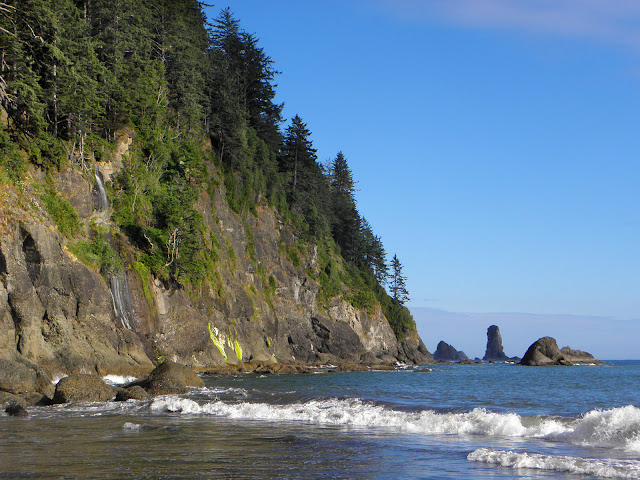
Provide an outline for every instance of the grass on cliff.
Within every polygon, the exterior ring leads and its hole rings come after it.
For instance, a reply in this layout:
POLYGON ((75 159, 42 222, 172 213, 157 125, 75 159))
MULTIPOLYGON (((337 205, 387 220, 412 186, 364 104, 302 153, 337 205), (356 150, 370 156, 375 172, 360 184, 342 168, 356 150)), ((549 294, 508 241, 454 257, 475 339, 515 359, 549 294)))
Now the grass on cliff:
POLYGON ((100 272, 103 276, 123 270, 123 264, 121 259, 114 251, 109 243, 102 237, 102 236, 98 236, 92 241, 81 240, 68 245, 68 249, 81 261, 89 267, 100 272))
POLYGON ((53 188, 48 188, 40 196, 47 211, 63 236, 71 238, 78 234, 82 226, 78 214, 69 202, 59 197, 53 188))

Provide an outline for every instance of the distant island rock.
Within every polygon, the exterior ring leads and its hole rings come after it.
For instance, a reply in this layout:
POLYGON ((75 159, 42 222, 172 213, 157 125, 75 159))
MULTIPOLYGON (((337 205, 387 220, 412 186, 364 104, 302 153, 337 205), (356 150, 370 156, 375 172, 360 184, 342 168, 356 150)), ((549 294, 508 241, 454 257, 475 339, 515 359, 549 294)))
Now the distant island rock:
POLYGON ((457 350, 452 346, 443 341, 440 341, 437 346, 437 348, 433 356, 435 361, 441 361, 458 362, 463 361, 468 359, 467 355, 463 352, 457 350))
POLYGON ((556 340, 551 337, 542 337, 535 342, 529 347, 520 364, 528 366, 554 366, 558 365, 565 366, 569 366, 575 363, 603 363, 594 358, 590 353, 578 350, 574 350, 569 347, 563 347, 562 350, 558 348, 556 340))
POLYGON ((482 360, 493 362, 519 361, 519 357, 507 357, 504 352, 502 343, 502 339, 499 327, 495 325, 491 325, 487 330, 487 345, 485 354, 482 360))

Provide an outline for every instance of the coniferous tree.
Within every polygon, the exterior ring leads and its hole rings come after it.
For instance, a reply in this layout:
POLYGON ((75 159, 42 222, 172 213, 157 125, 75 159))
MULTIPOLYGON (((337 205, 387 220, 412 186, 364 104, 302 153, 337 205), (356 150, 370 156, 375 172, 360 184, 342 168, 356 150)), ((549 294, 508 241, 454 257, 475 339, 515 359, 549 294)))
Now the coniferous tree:
POLYGON ((310 138, 311 133, 300 117, 295 115, 286 130, 279 160, 279 170, 286 176, 285 187, 287 202, 293 212, 304 217, 311 234, 318 238, 327 234, 329 229, 327 220, 328 202, 328 190, 322 168, 317 162, 316 151, 310 138))
POLYGON ((98 57, 105 68, 102 84, 106 95, 104 133, 108 138, 112 138, 117 129, 153 109, 164 81, 164 75, 162 65, 154 60, 153 47, 154 34, 153 29, 153 11, 150 3, 137 0, 92 0, 88 5, 88 17, 91 19, 98 57))
POLYGON ((88 132, 94 132, 104 120, 104 112, 103 105, 105 101, 100 80, 104 75, 104 70, 98 59, 95 49, 96 45, 91 35, 91 26, 82 16, 82 12, 73 4, 72 0, 60 0, 57 4, 57 22, 59 26, 59 38, 56 50, 58 55, 55 87, 58 98, 54 116, 54 130, 56 137, 59 133, 66 139, 77 141, 88 132))
POLYGON ((406 278, 402 273, 402 269, 403 267, 395 254, 390 265, 391 271, 389 275, 389 288, 393 299, 403 306, 409 299, 409 293, 406 288, 406 278))
POLYGON ((168 98, 176 126, 194 134, 203 131, 205 123, 205 83, 206 57, 209 41, 204 25, 205 21, 200 2, 196 0, 164 0, 157 3, 154 10, 156 19, 154 44, 156 55, 164 67, 168 90, 168 98))
POLYGON ((361 229, 362 254, 364 265, 372 271, 377 282, 380 286, 386 284, 388 275, 388 267, 386 261, 386 253, 380 237, 374 234, 368 221, 362 217, 361 229))
POLYGON ((316 151, 310 138, 311 134, 306 125, 298 115, 292 118, 292 124, 288 126, 285 133, 281 156, 279 160, 280 170, 288 174, 287 198, 293 210, 301 212, 305 203, 309 204, 309 189, 312 185, 311 179, 313 170, 316 163, 316 151))
POLYGON ((36 136, 46 127, 44 118, 45 104, 42 86, 39 82, 43 69, 50 64, 43 35, 46 35, 46 21, 47 11, 40 2, 29 0, 22 2, 14 0, 4 4, 0 15, 0 48, 2 81, 4 91, 2 96, 3 106, 16 129, 36 136))
POLYGON ((220 157, 235 168, 239 165, 242 149, 247 146, 246 127, 252 128, 260 139, 266 143, 269 149, 275 152, 281 141, 279 126, 282 121, 281 112, 283 105, 274 103, 275 89, 274 79, 278 73, 273 67, 273 62, 258 45, 258 38, 243 31, 229 9, 223 10, 215 21, 210 33, 211 47, 209 55, 210 72, 207 78, 208 86, 207 90, 210 101, 208 127, 213 132, 218 143, 220 157))
POLYGON ((362 260, 361 229, 361 219, 356 208, 355 191, 355 183, 346 159, 342 152, 339 152, 333 161, 331 167, 332 226, 332 233, 336 242, 341 248, 344 257, 351 262, 357 263, 362 260))

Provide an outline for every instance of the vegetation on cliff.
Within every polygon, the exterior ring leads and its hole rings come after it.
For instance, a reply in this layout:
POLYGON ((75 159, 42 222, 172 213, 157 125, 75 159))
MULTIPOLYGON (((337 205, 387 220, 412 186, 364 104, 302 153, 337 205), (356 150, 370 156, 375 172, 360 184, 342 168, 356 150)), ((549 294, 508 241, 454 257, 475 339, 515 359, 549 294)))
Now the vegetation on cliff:
MULTIPOLYGON (((115 233, 124 235, 133 249, 129 261, 136 269, 188 290, 207 283, 221 295, 219 264, 224 261, 234 262, 233 253, 205 225, 201 203, 223 185, 230 208, 243 218, 259 215, 258 208, 268 206, 279 212, 279 219, 297 232, 295 241, 282 246, 282 253, 297 267, 302 255, 317 251, 317 268, 308 270, 307 276, 321 286, 321 297, 327 300, 340 295, 358 309, 382 309, 399 340, 415 332, 415 324, 404 304, 408 297, 396 256, 391 297, 384 288, 389 274, 383 242, 357 210, 354 178, 342 151, 326 167, 318 163, 309 128, 298 114, 285 127, 281 114, 283 105, 275 101, 277 70, 255 36, 244 31, 228 9, 209 25, 198 0, 13 0, 0 3, 0 99, 3 117, 0 128, 0 183, 20 185, 27 181, 30 165, 48 174, 71 167, 92 180, 96 166, 116 155, 123 136, 136 137, 108 187, 115 233)), ((98 225, 81 227, 77 213, 59 196, 48 176, 40 185, 42 202, 76 256, 107 275, 123 268, 123 262, 98 225)), ((262 278, 268 303, 276 290, 276 279, 257 264, 256 273, 262 278)), ((255 242, 249 229, 245 229, 247 256, 255 258, 255 242)))

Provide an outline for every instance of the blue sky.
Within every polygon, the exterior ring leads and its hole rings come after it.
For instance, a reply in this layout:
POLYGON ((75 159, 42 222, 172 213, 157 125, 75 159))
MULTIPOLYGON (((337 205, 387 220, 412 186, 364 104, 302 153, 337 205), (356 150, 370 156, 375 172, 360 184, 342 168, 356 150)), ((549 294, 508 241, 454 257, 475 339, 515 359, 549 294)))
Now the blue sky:
MULTIPOLYGON (((278 78, 278 99, 285 102, 285 117, 299 114, 308 125, 321 162, 343 151, 358 183, 358 209, 382 238, 389 255, 397 254, 402 263, 420 331, 431 351, 440 338, 431 338, 430 325, 442 319, 437 312, 513 312, 536 314, 539 333, 525 329, 532 317, 510 315, 515 330, 537 337, 550 334, 559 318, 595 322, 602 326, 623 324, 616 349, 603 350, 600 356, 640 358, 637 342, 640 320, 640 162, 640 134, 640 2, 583 0, 432 0, 268 1, 225 0, 208 11, 210 18, 229 5, 245 30, 256 34, 282 74, 278 78), (541 314, 552 320, 545 330, 541 314)), ((457 347, 475 339, 471 329, 452 328, 447 341, 457 347)), ((486 317, 474 317, 482 340, 469 354, 483 356, 486 317)), ((601 336, 596 329, 581 342, 601 336)), ((567 338, 572 347, 585 348, 567 338)))

